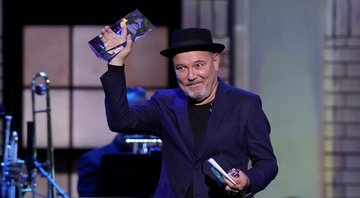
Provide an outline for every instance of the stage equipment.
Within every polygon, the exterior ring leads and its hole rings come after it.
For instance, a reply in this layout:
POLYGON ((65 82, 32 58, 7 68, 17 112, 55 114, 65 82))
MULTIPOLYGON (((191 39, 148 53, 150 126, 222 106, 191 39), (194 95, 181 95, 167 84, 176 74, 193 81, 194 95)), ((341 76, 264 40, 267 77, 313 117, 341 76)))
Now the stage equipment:
POLYGON ((18 135, 16 131, 10 134, 10 130, 11 126, 12 116, 6 114, 5 119, 4 144, 3 153, 3 161, 1 164, 2 168, 1 187, 1 197, 14 198, 16 197, 16 189, 21 190, 21 179, 18 175, 20 169, 19 167, 25 162, 17 159, 18 147, 18 135), (20 188, 15 188, 17 184, 20 188))
POLYGON ((161 151, 162 149, 162 143, 161 139, 156 136, 146 135, 125 135, 124 138, 125 138, 125 142, 129 144, 132 144, 134 154, 151 154, 151 152, 156 151, 161 151))
POLYGON ((48 182, 48 186, 47 197, 51 198, 55 197, 55 188, 62 197, 70 197, 56 184, 55 179, 54 152, 52 141, 51 111, 50 100, 50 81, 47 74, 44 72, 39 72, 33 77, 31 85, 32 97, 32 119, 34 120, 27 122, 28 126, 27 157, 26 161, 29 174, 30 191, 32 191, 34 198, 37 193, 36 190, 37 184, 36 179, 37 171, 38 169, 42 176, 47 178, 48 182), (44 164, 37 161, 37 155, 36 132, 36 115, 39 113, 46 113, 47 125, 47 160, 44 164), (36 109, 36 96, 40 97, 42 96, 46 97, 46 104, 44 108, 36 109), (37 83, 37 81, 40 77, 46 84, 37 83))

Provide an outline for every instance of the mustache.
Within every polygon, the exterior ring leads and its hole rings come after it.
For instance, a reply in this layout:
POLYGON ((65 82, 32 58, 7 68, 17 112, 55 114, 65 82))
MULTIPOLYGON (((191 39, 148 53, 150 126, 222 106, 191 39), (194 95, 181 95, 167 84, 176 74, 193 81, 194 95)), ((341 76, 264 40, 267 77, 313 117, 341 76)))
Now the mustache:
POLYGON ((202 83, 199 81, 192 81, 194 82, 190 82, 186 84, 186 86, 190 86, 202 83))

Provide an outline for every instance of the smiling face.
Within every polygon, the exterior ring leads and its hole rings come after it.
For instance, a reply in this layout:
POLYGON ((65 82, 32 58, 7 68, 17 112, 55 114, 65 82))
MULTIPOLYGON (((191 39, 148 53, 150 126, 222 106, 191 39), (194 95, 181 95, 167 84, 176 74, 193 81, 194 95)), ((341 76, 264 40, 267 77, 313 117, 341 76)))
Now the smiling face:
POLYGON ((191 51, 177 54, 173 58, 174 67, 177 79, 179 86, 187 96, 195 100, 197 105, 205 104, 211 101, 215 98, 216 89, 218 84, 217 77, 217 73, 219 70, 219 54, 206 51, 191 51))

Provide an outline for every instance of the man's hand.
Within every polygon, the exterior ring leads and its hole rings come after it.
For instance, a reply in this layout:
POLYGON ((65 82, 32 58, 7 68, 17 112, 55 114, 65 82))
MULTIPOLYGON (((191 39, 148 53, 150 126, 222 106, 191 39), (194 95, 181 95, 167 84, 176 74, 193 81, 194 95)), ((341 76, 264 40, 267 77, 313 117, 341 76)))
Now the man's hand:
POLYGON ((233 169, 229 171, 228 175, 235 181, 236 185, 234 184, 225 177, 223 177, 227 184, 225 188, 225 190, 229 192, 234 194, 239 192, 239 191, 243 190, 249 186, 250 185, 250 181, 247 175, 240 170, 238 169, 233 169))
POLYGON ((105 26, 102 30, 102 32, 99 36, 99 37, 104 44, 106 48, 106 51, 110 54, 117 54, 110 60, 109 64, 116 66, 123 66, 125 61, 125 60, 130 53, 131 52, 132 42, 131 35, 127 35, 127 31, 126 24, 125 22, 121 22, 120 25, 122 29, 121 34, 120 36, 115 33, 109 26, 105 26))

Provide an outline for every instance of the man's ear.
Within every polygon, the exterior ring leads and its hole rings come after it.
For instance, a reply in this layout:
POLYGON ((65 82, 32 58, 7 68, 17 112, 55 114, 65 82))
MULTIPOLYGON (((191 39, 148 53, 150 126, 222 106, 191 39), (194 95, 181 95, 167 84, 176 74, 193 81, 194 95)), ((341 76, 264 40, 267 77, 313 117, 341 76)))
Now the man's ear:
POLYGON ((220 68, 220 57, 219 53, 214 53, 213 56, 213 63, 216 71, 218 71, 220 68))

